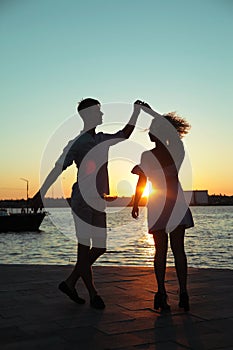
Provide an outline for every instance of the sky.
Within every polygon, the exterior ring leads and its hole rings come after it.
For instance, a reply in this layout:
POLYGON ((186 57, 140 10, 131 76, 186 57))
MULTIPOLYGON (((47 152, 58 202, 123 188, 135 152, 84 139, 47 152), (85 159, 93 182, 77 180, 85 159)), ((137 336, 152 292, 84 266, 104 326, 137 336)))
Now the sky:
MULTIPOLYGON (((1 121, 0 136, 1 150, 0 199, 12 199, 25 197, 26 182, 21 178, 29 180, 29 196, 33 196, 39 187, 41 175, 41 167, 48 146, 58 130, 62 130, 67 121, 75 115, 77 102, 86 97, 94 97, 101 101, 105 115, 102 130, 118 128, 129 120, 133 102, 138 98, 147 101, 159 113, 176 111, 190 122, 192 129, 184 140, 192 173, 192 181, 184 189, 208 190, 208 194, 220 194, 233 195, 233 166, 232 161, 233 139, 232 135, 233 125, 232 107, 233 87, 233 2, 229 0, 162 0, 79 1, 75 0, 0 0, 0 35, 1 51, 0 80, 1 98, 0 111, 1 121), (114 106, 124 106, 125 114, 117 116, 114 112, 114 106)), ((127 195, 134 190, 136 180, 130 173, 133 162, 124 162, 119 153, 118 160, 113 159, 110 165, 111 194, 127 195)), ((64 195, 68 196, 75 174, 74 168, 63 174, 64 195)), ((146 147, 152 148, 145 139, 147 134, 136 129, 133 138, 134 142, 146 147)), ((143 128, 149 125, 148 116, 141 114, 139 124, 143 128)), ((56 156, 64 148, 66 140, 61 137, 56 156)), ((58 188, 53 187, 47 195, 60 196, 58 188)), ((47 170, 54 165, 55 159, 51 159, 47 170)), ((77 134, 81 123, 77 120, 77 134)), ((140 160, 139 148, 137 156, 140 160)))

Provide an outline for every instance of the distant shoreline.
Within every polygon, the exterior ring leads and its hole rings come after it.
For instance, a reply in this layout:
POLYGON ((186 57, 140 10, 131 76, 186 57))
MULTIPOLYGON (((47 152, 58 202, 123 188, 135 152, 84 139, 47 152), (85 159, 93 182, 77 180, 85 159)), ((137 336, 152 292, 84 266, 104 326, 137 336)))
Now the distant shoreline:
MULTIPOLYGON (((233 206, 233 196, 219 195, 208 195, 208 199, 206 203, 190 203, 190 206, 233 206)), ((107 207, 124 207, 128 206, 131 207, 133 202, 133 197, 109 197, 107 203, 107 207)), ((61 208, 68 207, 70 202, 70 198, 45 198, 45 207, 50 208, 61 208)), ((0 208, 22 208, 31 207, 27 203, 27 201, 23 199, 16 200, 0 200, 0 208)), ((145 197, 141 199, 139 206, 146 206, 147 202, 147 198, 145 197)))

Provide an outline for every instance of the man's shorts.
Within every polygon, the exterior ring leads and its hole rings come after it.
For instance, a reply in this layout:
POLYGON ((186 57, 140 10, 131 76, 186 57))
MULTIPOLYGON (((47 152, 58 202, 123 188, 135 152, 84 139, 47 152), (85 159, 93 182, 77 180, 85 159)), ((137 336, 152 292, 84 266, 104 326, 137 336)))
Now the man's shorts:
POLYGON ((74 220, 77 239, 78 239, 78 243, 88 246, 99 248, 106 248, 107 233, 106 222, 106 215, 105 208, 101 211, 96 210, 87 204, 84 200, 77 199, 72 198, 71 201, 72 212, 74 220))

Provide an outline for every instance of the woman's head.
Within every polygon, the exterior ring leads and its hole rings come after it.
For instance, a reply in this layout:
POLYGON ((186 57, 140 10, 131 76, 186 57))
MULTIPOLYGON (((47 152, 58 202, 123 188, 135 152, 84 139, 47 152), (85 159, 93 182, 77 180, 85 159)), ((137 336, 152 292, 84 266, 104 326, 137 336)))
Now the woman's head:
POLYGON ((178 133, 180 137, 181 138, 185 136, 189 131, 191 127, 191 126, 185 119, 181 117, 175 112, 171 112, 164 115, 162 116, 165 118, 174 126, 178 133))
MULTIPOLYGON (((150 126, 149 133, 149 134, 151 141, 156 142, 156 139, 162 137, 161 133, 166 133, 166 130, 168 130, 168 125, 172 125, 176 130, 180 138, 184 137, 189 131, 191 127, 191 126, 185 119, 181 117, 175 112, 169 112, 169 113, 162 115, 161 119, 159 121, 157 118, 153 120, 150 126), (164 121, 164 119, 170 123, 171 124, 169 124, 164 121)), ((167 135, 162 135, 166 138, 167 135)))

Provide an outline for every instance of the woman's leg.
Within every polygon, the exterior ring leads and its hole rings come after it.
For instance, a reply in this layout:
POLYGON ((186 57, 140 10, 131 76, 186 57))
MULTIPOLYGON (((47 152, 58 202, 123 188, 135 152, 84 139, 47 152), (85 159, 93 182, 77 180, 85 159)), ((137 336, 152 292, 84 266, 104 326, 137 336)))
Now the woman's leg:
POLYGON ((184 247, 184 242, 185 228, 182 226, 178 226, 174 231, 170 233, 170 241, 171 247, 174 257, 177 276, 179 283, 180 289, 180 293, 188 292, 187 291, 187 260, 184 247))
POLYGON ((165 283, 166 260, 167 255, 168 241, 168 236, 166 232, 164 231, 159 231, 153 234, 153 235, 155 246, 154 268, 154 269, 158 287, 158 292, 162 294, 166 294, 165 283))

